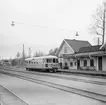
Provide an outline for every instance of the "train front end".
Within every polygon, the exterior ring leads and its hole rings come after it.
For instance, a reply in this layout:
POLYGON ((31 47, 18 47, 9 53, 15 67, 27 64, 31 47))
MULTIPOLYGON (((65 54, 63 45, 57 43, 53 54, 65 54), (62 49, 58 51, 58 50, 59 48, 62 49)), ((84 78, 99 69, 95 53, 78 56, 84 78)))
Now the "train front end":
POLYGON ((46 61, 46 66, 45 64, 46 68, 48 68, 49 72, 56 72, 57 71, 59 67, 58 62, 58 58, 54 57, 56 58, 47 58, 46 61))

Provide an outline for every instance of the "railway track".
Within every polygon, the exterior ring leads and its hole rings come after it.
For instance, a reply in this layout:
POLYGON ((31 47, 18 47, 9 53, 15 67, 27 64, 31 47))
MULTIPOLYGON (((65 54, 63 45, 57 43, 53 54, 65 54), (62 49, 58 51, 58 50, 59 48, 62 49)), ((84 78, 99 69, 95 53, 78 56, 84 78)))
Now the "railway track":
MULTIPOLYGON (((88 91, 75 88, 62 85, 59 84, 46 81, 37 79, 32 77, 27 77, 27 76, 22 74, 20 75, 18 70, 18 72, 16 71, 13 72, 11 69, 12 72, 8 72, 11 70, 7 71, 3 70, 1 72, 0 70, 1 73, 11 76, 23 79, 29 81, 40 84, 48 86, 54 88, 68 92, 69 92, 80 95, 86 97, 94 99, 102 102, 106 103, 106 95, 96 93, 88 91)), ((24 71, 23 73, 25 73, 24 71)))
MULTIPOLYGON (((24 71, 20 70, 16 71, 17 70, 13 71, 15 70, 9 70, 8 68, 9 71, 19 72, 24 73, 28 73, 29 75, 29 73, 33 75, 35 74, 38 75, 42 76, 46 76, 54 78, 64 79, 69 80, 77 81, 87 83, 101 85, 105 85, 106 87, 106 82, 97 81, 91 80, 87 80, 79 78, 75 78, 70 76, 71 77, 66 77, 63 75, 56 74, 52 73, 44 73, 40 72, 28 71, 24 71)), ((7 70, 7 69, 6 69, 6 70, 7 70)))
MULTIPOLYGON (((77 78, 75 78, 70 76, 70 77, 61 76, 59 72, 59 74, 55 74, 53 73, 54 74, 48 73, 44 73, 34 72, 30 71, 30 72, 27 73, 34 74, 35 74, 43 76, 48 76, 54 78, 59 78, 69 80, 77 81, 81 82, 94 84, 101 85, 106 85, 106 82, 102 82, 91 80, 87 80, 79 78, 81 79, 77 78)), ((23 72, 23 71, 22 70, 22 72, 23 72)))

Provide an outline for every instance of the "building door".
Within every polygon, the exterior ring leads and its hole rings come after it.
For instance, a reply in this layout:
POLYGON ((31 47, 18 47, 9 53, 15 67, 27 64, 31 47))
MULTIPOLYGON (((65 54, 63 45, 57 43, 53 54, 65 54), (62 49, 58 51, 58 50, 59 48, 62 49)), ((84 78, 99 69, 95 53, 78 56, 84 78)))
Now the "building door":
POLYGON ((67 62, 65 62, 64 67, 64 69, 68 69, 68 65, 67 62))
POLYGON ((77 60, 77 69, 80 69, 80 60, 77 60))
POLYGON ((62 63, 60 63, 60 69, 62 69, 62 63))
POLYGON ((102 57, 98 57, 98 68, 101 72, 102 68, 102 57))

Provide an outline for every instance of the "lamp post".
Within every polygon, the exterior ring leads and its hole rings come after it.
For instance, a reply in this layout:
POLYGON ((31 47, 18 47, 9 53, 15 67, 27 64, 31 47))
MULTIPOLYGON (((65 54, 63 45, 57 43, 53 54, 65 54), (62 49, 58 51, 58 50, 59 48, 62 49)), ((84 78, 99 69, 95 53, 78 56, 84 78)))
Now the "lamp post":
MULTIPOLYGON (((25 61, 25 54, 24 49, 24 45, 23 43, 23 47, 22 56, 22 61, 21 63, 24 67, 25 61)), ((11 26, 14 27, 15 26, 15 22, 13 21, 12 20, 11 26)))
POLYGON ((79 34, 77 30, 76 32, 76 36, 79 36, 79 34))
POLYGON ((79 35, 78 31, 76 31, 73 39, 76 40, 79 35))
POLYGON ((15 25, 14 21, 12 21, 11 26, 14 26, 15 25))

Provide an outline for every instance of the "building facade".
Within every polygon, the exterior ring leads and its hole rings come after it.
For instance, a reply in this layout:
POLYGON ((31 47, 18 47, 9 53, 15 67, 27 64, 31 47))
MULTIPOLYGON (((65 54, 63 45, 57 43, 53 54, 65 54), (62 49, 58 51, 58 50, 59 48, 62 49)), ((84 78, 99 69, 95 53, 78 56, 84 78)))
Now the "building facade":
POLYGON ((60 68, 67 69, 74 69, 89 70, 95 70, 106 71, 106 53, 105 48, 106 50, 106 44, 102 45, 103 46, 99 45, 93 46, 87 41, 74 40, 64 39, 59 48, 57 52, 57 55, 59 59, 60 68))

